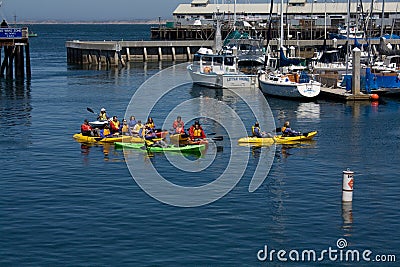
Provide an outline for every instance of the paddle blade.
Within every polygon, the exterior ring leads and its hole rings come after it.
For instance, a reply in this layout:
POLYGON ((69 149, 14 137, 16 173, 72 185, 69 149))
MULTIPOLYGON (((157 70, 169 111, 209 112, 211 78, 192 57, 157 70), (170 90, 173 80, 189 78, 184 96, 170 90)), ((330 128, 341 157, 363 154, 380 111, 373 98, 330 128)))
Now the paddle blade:
POLYGON ((213 137, 212 140, 215 141, 222 141, 223 140, 223 136, 215 136, 217 137, 213 137))
POLYGON ((95 113, 91 108, 87 107, 87 111, 92 112, 90 113, 95 113))
POLYGON ((275 129, 275 132, 278 132, 276 133, 281 132, 281 128, 279 127, 275 129))

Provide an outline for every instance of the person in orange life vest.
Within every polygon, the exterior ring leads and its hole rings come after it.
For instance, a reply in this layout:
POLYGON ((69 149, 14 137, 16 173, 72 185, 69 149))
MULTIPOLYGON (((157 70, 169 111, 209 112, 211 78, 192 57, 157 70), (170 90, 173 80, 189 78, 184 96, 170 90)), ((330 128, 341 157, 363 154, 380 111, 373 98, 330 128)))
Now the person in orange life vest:
POLYGON ((111 133, 119 133, 120 129, 120 122, 118 120, 117 116, 113 116, 113 118, 110 122, 110 127, 111 133))
POLYGON ((190 127, 189 132, 190 139, 194 140, 197 139, 202 139, 206 138, 206 136, 203 129, 202 128, 199 122, 200 121, 195 121, 195 124, 190 127))
POLYGON ((93 129, 90 125, 88 120, 86 119, 85 119, 83 124, 81 126, 81 132, 83 136, 94 136, 93 129))
POLYGON ((107 123, 101 131, 100 129, 100 135, 102 138, 109 137, 113 136, 113 135, 110 130, 110 128, 108 124, 107 123))
POLYGON ((174 121, 172 126, 174 130, 175 128, 175 131, 179 124, 181 124, 183 128, 184 124, 183 120, 182 122, 181 116, 177 116, 177 119, 174 121))
POLYGON ((101 121, 105 121, 109 119, 109 118, 106 113, 106 109, 105 108, 101 108, 100 113, 97 118, 97 120, 101 121))

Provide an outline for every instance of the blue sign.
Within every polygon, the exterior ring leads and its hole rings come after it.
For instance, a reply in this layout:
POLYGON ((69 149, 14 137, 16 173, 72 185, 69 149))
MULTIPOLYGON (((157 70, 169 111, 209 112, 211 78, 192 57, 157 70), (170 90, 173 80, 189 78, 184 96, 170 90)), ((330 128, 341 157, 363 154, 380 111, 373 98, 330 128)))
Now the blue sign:
POLYGON ((22 38, 22 29, 20 28, 0 28, 0 39, 3 38, 22 38))

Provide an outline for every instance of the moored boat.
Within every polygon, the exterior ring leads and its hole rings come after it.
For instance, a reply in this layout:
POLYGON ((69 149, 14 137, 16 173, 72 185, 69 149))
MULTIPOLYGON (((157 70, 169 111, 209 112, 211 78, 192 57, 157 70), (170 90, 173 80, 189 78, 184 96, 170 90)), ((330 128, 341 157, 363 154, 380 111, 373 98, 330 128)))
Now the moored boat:
POLYGON ((274 96, 292 98, 311 98, 315 97, 319 95, 320 91, 321 84, 320 83, 309 78, 306 74, 290 73, 285 74, 278 71, 275 71, 259 75, 259 85, 263 93, 274 96))
POLYGON ((209 49, 202 49, 194 55, 193 63, 188 66, 187 69, 194 83, 204 86, 218 88, 227 88, 231 89, 238 88, 250 88, 256 85, 257 81, 257 76, 252 74, 245 74, 239 71, 238 67, 237 56, 226 54, 215 54, 209 49))

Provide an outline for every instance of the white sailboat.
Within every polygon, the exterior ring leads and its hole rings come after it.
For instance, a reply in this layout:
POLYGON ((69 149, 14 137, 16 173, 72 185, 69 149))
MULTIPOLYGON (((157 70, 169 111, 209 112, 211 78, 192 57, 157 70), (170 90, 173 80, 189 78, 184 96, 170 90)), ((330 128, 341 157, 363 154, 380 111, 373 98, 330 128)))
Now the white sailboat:
MULTIPOLYGON (((281 68, 280 70, 270 71, 266 73, 261 74, 258 79, 260 88, 263 93, 274 96, 292 98, 311 98, 315 97, 320 94, 320 90, 321 84, 318 82, 313 80, 306 74, 302 71, 296 71, 292 69, 292 71, 283 71, 281 68)), ((283 0, 281 0, 281 17, 280 46, 284 45, 283 44, 283 0)), ((281 53, 281 62, 283 59, 283 53, 281 53)))

